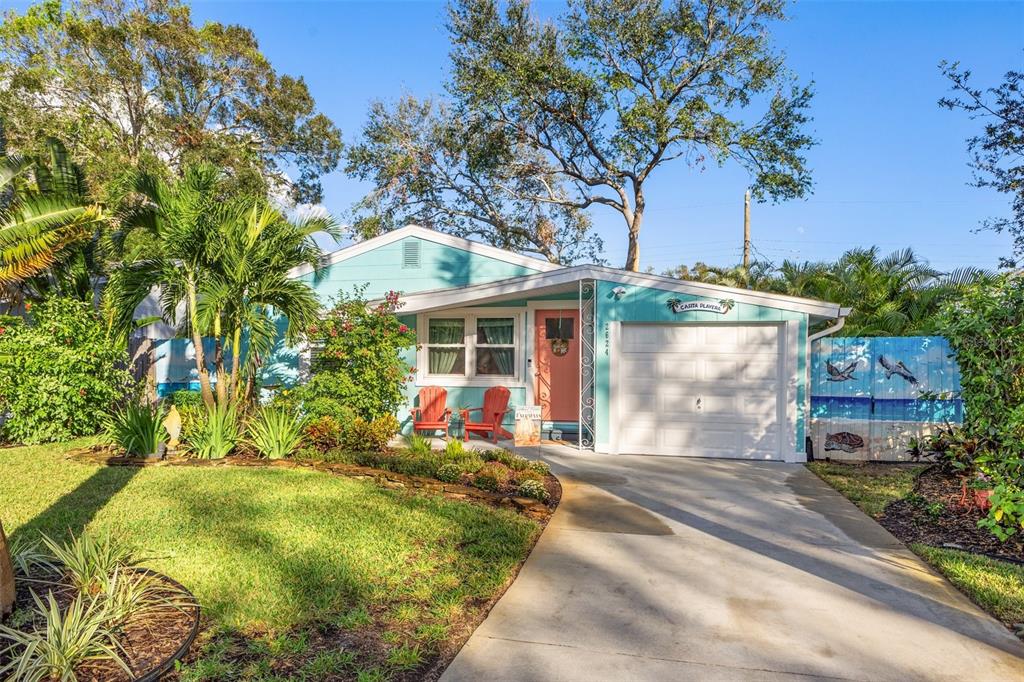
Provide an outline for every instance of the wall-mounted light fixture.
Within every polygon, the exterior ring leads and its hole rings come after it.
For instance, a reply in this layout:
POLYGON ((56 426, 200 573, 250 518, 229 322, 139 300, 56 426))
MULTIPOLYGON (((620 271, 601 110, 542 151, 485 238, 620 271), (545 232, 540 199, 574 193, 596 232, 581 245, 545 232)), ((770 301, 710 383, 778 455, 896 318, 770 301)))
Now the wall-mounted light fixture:
POLYGON ((616 300, 620 300, 627 292, 626 288, 621 286, 613 288, 612 292, 616 300))

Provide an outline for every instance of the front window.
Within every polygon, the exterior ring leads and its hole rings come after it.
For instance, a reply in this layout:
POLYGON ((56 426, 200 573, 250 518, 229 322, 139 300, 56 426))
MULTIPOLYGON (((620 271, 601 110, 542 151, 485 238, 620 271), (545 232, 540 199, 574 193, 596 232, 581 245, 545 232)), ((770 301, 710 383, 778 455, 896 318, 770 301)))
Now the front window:
POLYGON ((460 377, 485 380, 518 377, 519 347, 517 336, 517 316, 504 316, 467 315, 458 317, 431 317, 426 320, 425 357, 428 377, 460 377))
POLYGON ((458 318, 434 318, 429 320, 428 329, 428 359, 429 375, 464 375, 466 367, 466 349, 465 320, 458 318))
POLYGON ((514 318, 508 318, 477 318, 476 323, 477 334, 476 339, 476 374, 487 376, 515 376, 515 329, 514 318))

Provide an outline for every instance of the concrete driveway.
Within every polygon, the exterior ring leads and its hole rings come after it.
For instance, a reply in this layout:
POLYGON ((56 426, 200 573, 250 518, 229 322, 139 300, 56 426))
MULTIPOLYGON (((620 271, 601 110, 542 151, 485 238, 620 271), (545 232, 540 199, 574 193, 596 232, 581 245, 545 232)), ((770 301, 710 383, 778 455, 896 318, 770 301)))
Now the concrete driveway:
POLYGON ((488 680, 760 680, 795 679, 1024 681, 1024 646, 998 622, 983 613, 885 531, 800 465, 651 457, 579 455, 574 453, 545 455, 564 484, 563 500, 520 575, 441 678, 449 682, 488 680))

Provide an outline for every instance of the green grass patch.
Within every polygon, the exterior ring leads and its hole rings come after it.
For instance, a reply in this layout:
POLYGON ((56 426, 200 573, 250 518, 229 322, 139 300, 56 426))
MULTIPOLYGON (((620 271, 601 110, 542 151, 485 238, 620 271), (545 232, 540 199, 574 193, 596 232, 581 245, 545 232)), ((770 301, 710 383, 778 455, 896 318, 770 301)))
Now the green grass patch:
POLYGON ((849 499, 868 515, 877 518, 889 503, 902 498, 912 491, 915 477, 924 469, 925 465, 880 464, 873 463, 856 464, 816 461, 805 465, 832 487, 849 499))
MULTIPOLYGON (((223 467, 108 467, 65 460, 63 453, 81 442, 64 445, 0 449, 0 495, 4 525, 11 537, 37 538, 40 531, 59 538, 86 528, 97 531, 110 530, 155 558, 146 564, 179 580, 197 596, 214 628, 264 634, 252 644, 259 654, 272 658, 300 655, 306 643, 296 632, 307 623, 326 622, 349 628, 388 628, 395 617, 411 630, 437 624, 427 632, 442 632, 450 610, 472 612, 502 589, 527 554, 540 528, 536 522, 510 511, 423 494, 381 488, 374 483, 303 469, 223 467)), ((222 656, 211 656, 206 670, 194 670, 190 679, 212 679, 230 665, 222 656)), ((394 653, 394 668, 408 667, 420 650, 412 643, 394 653)), ((314 669, 342 663, 319 659, 314 669)))
POLYGON ((960 551, 915 544, 910 548, 942 573, 952 583, 980 606, 1007 625, 1024 623, 1024 566, 960 551))

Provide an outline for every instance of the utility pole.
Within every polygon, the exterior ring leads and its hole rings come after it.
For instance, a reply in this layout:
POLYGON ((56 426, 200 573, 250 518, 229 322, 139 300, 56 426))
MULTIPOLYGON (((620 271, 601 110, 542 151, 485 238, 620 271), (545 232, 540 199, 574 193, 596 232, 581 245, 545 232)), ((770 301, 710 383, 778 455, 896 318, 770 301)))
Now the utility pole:
POLYGON ((742 263, 745 270, 749 267, 751 245, 750 232, 750 190, 745 191, 744 206, 744 226, 743 249, 743 259, 742 263))

